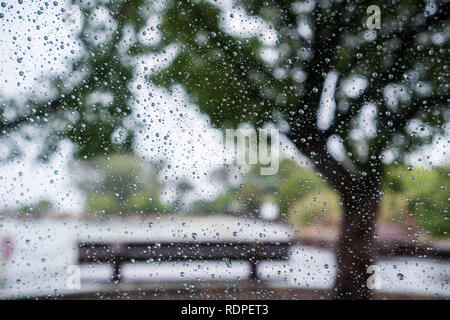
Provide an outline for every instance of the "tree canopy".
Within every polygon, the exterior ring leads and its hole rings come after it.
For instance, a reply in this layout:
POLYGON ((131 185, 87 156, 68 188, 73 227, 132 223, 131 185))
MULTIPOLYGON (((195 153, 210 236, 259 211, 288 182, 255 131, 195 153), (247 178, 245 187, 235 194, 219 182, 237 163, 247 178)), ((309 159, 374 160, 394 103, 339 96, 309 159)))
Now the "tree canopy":
MULTIPOLYGON (((370 30, 364 25, 368 17, 366 10, 374 1, 335 1, 307 2, 301 11, 299 3, 291 1, 238 1, 236 8, 244 8, 236 18, 236 23, 255 16, 262 21, 256 23, 267 24, 267 32, 273 31, 275 38, 270 46, 275 52, 276 58, 268 62, 264 52, 267 47, 258 36, 247 38, 231 35, 224 26, 225 12, 208 1, 188 2, 171 3, 162 19, 161 27, 163 47, 173 43, 179 45, 179 52, 168 67, 150 76, 154 82, 169 87, 180 82, 216 126, 236 125, 241 122, 249 122, 260 128, 264 123, 286 121, 290 127, 289 135, 302 152, 314 160, 319 169, 323 168, 332 183, 338 186, 347 173, 343 168, 359 174, 367 174, 379 167, 383 149, 393 149, 397 159, 403 159, 404 153, 428 142, 436 132, 443 133, 448 117, 446 110, 448 106, 448 50, 445 40, 436 40, 448 32, 447 15, 448 8, 444 5, 427 8, 425 4, 417 1, 407 2, 378 3, 382 13, 382 30, 370 30), (329 137, 335 137, 345 150, 343 160, 336 162, 326 147, 329 137), (375 122, 375 132, 364 135, 355 134, 361 124, 368 126, 370 121, 375 122), (331 104, 332 120, 320 126, 325 104, 331 104), (325 83, 331 72, 336 74, 336 84, 325 83), (418 119, 410 126, 413 119, 418 119)), ((242 25, 243 30, 252 27, 251 23, 242 25)))
POLYGON ((210 1, 169 1, 165 4, 140 0, 74 2, 81 10, 82 28, 76 36, 81 48, 67 75, 54 78, 54 98, 44 100, 31 97, 23 106, 4 102, 1 107, 0 132, 4 135, 27 124, 50 127, 46 146, 51 150, 59 138, 68 137, 78 145, 78 156, 91 157, 97 154, 131 149, 133 130, 122 121, 131 114, 130 101, 133 95, 130 85, 135 69, 131 61, 153 54, 163 54, 173 44, 178 50, 175 59, 155 58, 167 67, 148 70, 149 78, 155 83, 169 87, 173 84, 181 84, 200 108, 210 116, 213 124, 220 127, 246 122, 262 127, 263 123, 286 121, 290 126, 290 135, 298 147, 321 166, 344 174, 343 170, 323 147, 330 137, 336 137, 345 149, 345 160, 340 161, 348 168, 367 173, 378 163, 382 150, 391 148, 397 158, 402 158, 405 152, 430 141, 436 131, 443 132, 448 116, 446 109, 448 105, 448 7, 440 2, 432 5, 419 1, 398 2, 348 1, 238 1, 234 3, 235 14, 210 1), (366 8, 377 3, 381 10, 381 30, 369 30, 365 25, 368 16, 366 8), (365 109, 377 125, 374 133, 366 135, 356 135, 365 109), (149 35, 154 27, 147 31, 148 19, 160 17, 156 35, 149 35), (325 104, 330 104, 331 120, 319 126, 325 104), (230 21, 240 26, 249 36, 229 32, 230 21), (107 103, 91 98, 106 92, 110 97, 107 103), (334 83, 324 81, 334 72, 337 79, 334 83), (13 116, 6 116, 13 109, 13 116))

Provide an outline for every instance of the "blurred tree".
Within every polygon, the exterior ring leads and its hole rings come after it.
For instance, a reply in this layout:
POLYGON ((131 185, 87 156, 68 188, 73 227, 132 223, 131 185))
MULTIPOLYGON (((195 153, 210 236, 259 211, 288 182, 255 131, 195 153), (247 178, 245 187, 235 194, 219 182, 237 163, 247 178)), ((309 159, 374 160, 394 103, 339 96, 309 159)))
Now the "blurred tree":
MULTIPOLYGON (((77 146, 77 156, 84 159, 93 157, 99 154, 108 154, 114 152, 130 152, 132 145, 134 129, 127 126, 123 120, 131 114, 130 101, 133 95, 130 85, 135 69, 130 60, 149 46, 132 39, 136 33, 143 32, 151 15, 155 13, 150 2, 143 0, 109 1, 91 1, 73 0, 73 4, 78 5, 81 15, 81 29, 77 36, 77 40, 80 46, 80 53, 72 64, 68 72, 53 79, 51 89, 44 98, 32 97, 25 103, 18 105, 11 101, 0 103, 0 135, 10 136, 11 131, 21 129, 30 125, 45 128, 46 138, 40 157, 45 161, 57 148, 57 142, 63 138, 70 138, 77 146)), ((12 149, 18 154, 18 148, 12 149)), ((67 22, 64 18, 63 23, 67 22)))
POLYGON ((206 1, 170 1, 161 21, 162 47, 177 44, 179 53, 166 67, 149 77, 153 82, 169 88, 174 84, 181 84, 203 111, 209 114, 214 125, 221 127, 237 126, 241 122, 250 122, 256 127, 261 127, 268 122, 286 121, 290 128, 288 135, 299 150, 309 158, 314 166, 340 195, 344 213, 341 238, 337 251, 338 270, 334 291, 337 298, 369 298, 371 293, 366 284, 368 266, 375 263, 376 253, 373 245, 375 222, 380 205, 380 190, 383 179, 383 158, 388 149, 399 159, 419 146, 430 142, 435 134, 443 133, 448 116, 448 49, 446 45, 449 32, 448 19, 448 6, 444 3, 430 3, 426 1, 391 2, 373 1, 249 1, 236 1, 234 9, 241 9, 234 14, 206 1), (378 5, 381 10, 381 30, 369 30, 365 24, 369 16, 366 11, 370 5, 378 5), (256 28, 260 33, 254 37, 243 37, 229 31, 225 22, 230 17, 243 29, 256 28), (334 140, 343 151, 337 157, 331 154, 329 144, 334 140), (273 36, 273 45, 267 45, 260 39, 273 36), (275 58, 269 59, 267 49, 271 49, 275 58))
POLYGON ((54 86, 57 92, 51 100, 30 99, 24 106, 0 105, 0 133, 8 137, 11 131, 29 125, 48 128, 46 145, 51 153, 59 138, 68 137, 78 145, 78 156, 87 157, 119 151, 130 151, 133 131, 122 122, 131 112, 128 102, 131 97, 130 82, 135 70, 129 59, 153 51, 164 53, 166 49, 174 45, 179 49, 173 59, 157 57, 158 61, 166 64, 165 69, 148 69, 151 81, 167 87, 180 83, 204 112, 209 114, 214 125, 225 128, 248 122, 259 128, 268 122, 289 124, 288 136, 300 151, 307 156, 318 171, 340 195, 344 213, 341 238, 337 251, 338 270, 334 291, 337 298, 369 298, 370 290, 366 287, 367 269, 376 259, 373 244, 375 222, 380 204, 380 188, 384 176, 383 159, 387 150, 399 159, 422 144, 430 142, 436 134, 443 132, 448 119, 448 15, 447 2, 411 1, 308 1, 270 0, 236 1, 235 6, 240 14, 231 13, 207 1, 168 1, 164 7, 158 2, 140 0, 100 1, 74 1, 81 9, 83 27, 78 37, 83 49, 68 76, 55 79, 54 86), (130 34, 140 34, 151 15, 159 15, 160 42, 149 45, 130 34), (368 15, 365 9, 377 3, 381 9, 381 30, 368 30, 365 25, 368 15), (258 29, 257 36, 245 37, 227 29, 225 21, 231 18, 245 30, 258 29), (91 96, 107 92, 113 98, 111 103, 91 103, 91 96), (98 14, 103 10, 108 14, 108 25, 100 23, 106 36, 98 36, 98 14), (334 140, 343 151, 338 155, 331 154, 329 146, 334 140), (265 36, 272 44, 262 41, 265 36))
POLYGON ((134 155, 120 155, 116 154, 106 158, 100 158, 84 164, 90 168, 80 177, 79 184, 86 194, 86 208, 88 213, 96 216, 113 215, 125 215, 136 214, 143 215, 155 213, 163 213, 167 211, 160 199, 162 187, 158 177, 158 173, 162 166, 161 163, 150 163, 134 155))

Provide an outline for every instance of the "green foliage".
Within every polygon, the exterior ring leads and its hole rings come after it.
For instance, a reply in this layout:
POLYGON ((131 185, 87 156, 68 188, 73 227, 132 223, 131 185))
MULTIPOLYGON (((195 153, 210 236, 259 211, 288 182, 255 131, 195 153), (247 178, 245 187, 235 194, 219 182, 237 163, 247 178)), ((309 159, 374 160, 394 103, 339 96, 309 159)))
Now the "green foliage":
POLYGON ((435 236, 445 236, 449 234, 450 230, 450 224, 449 203, 450 195, 449 190, 450 176, 450 167, 437 168, 432 170, 428 169, 408 167, 401 165, 387 167, 386 191, 387 190, 394 194, 398 194, 407 199, 407 211, 415 217, 423 228, 435 236))
POLYGON ((329 190, 325 180, 321 178, 317 172, 307 169, 299 169, 297 164, 293 161, 288 159, 283 159, 280 163, 278 174, 270 176, 260 176, 260 166, 256 165, 252 167, 248 173, 244 176, 242 183, 239 187, 231 188, 224 194, 219 196, 211 201, 207 201, 203 200, 194 202, 192 209, 193 212, 224 213, 239 215, 247 215, 256 216, 262 204, 267 201, 274 201, 280 209, 280 216, 284 219, 292 212, 295 207, 295 203, 302 199, 307 195, 329 190))
POLYGON ((333 190, 327 190, 324 192, 311 192, 301 198, 296 202, 293 210, 291 210, 290 221, 291 221, 299 226, 307 226, 320 224, 334 227, 338 227, 337 223, 339 222, 341 218, 342 208, 340 204, 339 197, 333 190))
POLYGON ((117 214, 120 210, 120 205, 119 200, 115 197, 113 193, 105 194, 107 193, 88 193, 86 196, 86 205, 88 212, 95 213, 101 213, 109 215, 113 214, 117 214))
POLYGON ((150 163, 131 154, 126 155, 113 155, 105 159, 102 158, 86 163, 90 168, 78 183, 86 194, 87 199, 86 204, 86 208, 89 213, 112 215, 116 215, 164 213, 168 210, 162 203, 160 198, 162 187, 158 177, 159 170, 162 168, 163 163, 150 163))
POLYGON ((252 73, 252 78, 261 85, 268 85, 255 69, 262 64, 257 54, 261 46, 256 39, 247 39, 235 38, 227 34, 219 25, 220 9, 204 1, 200 1, 194 5, 188 2, 171 2, 163 17, 161 29, 165 39, 164 44, 177 43, 181 45, 182 49, 168 68, 149 76, 152 82, 166 86, 179 83, 183 85, 192 98, 199 106, 201 110, 209 114, 214 124, 220 126, 225 123, 229 123, 235 126, 243 121, 265 123, 270 117, 268 99, 261 99, 256 92, 262 89, 249 82, 247 78, 247 72, 252 73))
POLYGON ((53 210, 53 205, 49 200, 43 199, 37 202, 37 203, 29 205, 26 205, 20 208, 17 213, 17 216, 22 217, 40 218, 44 217, 48 214, 53 210))
MULTIPOLYGON (((449 193, 441 190, 443 186, 435 185, 434 190, 436 192, 429 194, 424 194, 420 197, 415 198, 413 202, 410 205, 410 209, 415 215, 424 229, 430 231, 431 234, 435 236, 447 236, 450 232, 449 196, 449 193)), ((448 188, 448 182, 445 187, 448 188)))
MULTIPOLYGON (((301 169, 293 160, 283 159, 280 163, 280 168, 278 174, 273 176, 260 176, 259 166, 254 166, 245 176, 241 185, 237 188, 232 188, 212 201, 198 201, 193 204, 192 212, 197 213, 224 213, 238 215, 255 215, 263 203, 269 199, 273 199, 280 209, 280 215, 282 219, 287 220, 299 226, 307 226, 319 224, 336 227, 341 218, 342 210, 342 204, 339 196, 316 171, 308 169, 301 169)), ((430 169, 415 168, 401 164, 386 166, 386 178, 382 187, 383 197, 380 211, 380 220, 389 223, 410 223, 414 217, 421 227, 433 236, 446 236, 450 231, 450 216, 448 210, 450 194, 448 194, 450 167, 430 169)))
POLYGON ((234 197, 229 191, 227 194, 218 196, 213 201, 200 200, 194 201, 191 206, 191 212, 198 214, 237 214, 233 210, 233 205, 237 200, 235 196, 234 197))
POLYGON ((154 198, 150 196, 149 190, 142 190, 134 195, 128 199, 127 204, 127 211, 131 213, 162 213, 166 211, 166 209, 161 201, 158 197, 154 198))
POLYGON ((317 172, 310 170, 302 169, 304 170, 299 170, 296 163, 285 158, 280 164, 280 171, 278 196, 276 197, 280 210, 281 215, 288 215, 291 211, 295 202, 300 199, 306 196, 307 194, 328 188, 324 180, 320 178, 317 172))

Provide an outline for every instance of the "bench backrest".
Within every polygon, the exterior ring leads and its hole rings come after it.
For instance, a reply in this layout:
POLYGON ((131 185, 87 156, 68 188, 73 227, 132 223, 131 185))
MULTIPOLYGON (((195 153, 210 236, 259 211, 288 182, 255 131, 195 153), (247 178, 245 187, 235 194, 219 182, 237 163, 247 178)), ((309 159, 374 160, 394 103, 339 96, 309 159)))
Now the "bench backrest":
POLYGON ((289 257, 289 248, 292 244, 288 242, 210 242, 160 242, 156 243, 140 242, 129 242, 123 243, 117 242, 80 242, 79 246, 78 259, 79 263, 112 263, 114 267, 113 281, 120 281, 120 265, 124 263, 138 261, 145 261, 149 262, 156 261, 160 262, 171 261, 188 261, 205 260, 209 261, 226 259, 233 260, 248 260, 251 264, 251 271, 250 278, 257 278, 256 266, 260 261, 269 260, 287 260, 289 257))
MULTIPOLYGON (((311 246, 311 247, 332 249, 336 247, 336 243, 317 239, 304 239, 292 242, 212 242, 114 242, 79 242, 78 263, 112 263, 114 268, 113 281, 120 281, 120 267, 123 263, 139 261, 145 261, 149 262, 156 261, 160 262, 171 261, 210 261, 227 259, 232 260, 245 260, 250 262, 251 266, 250 278, 257 279, 257 265, 260 261, 269 260, 287 260, 289 256, 289 249, 291 245, 311 246)), ((378 241, 375 246, 380 257, 411 256, 444 259, 450 259, 450 248, 435 248, 422 246, 401 242, 378 241)))

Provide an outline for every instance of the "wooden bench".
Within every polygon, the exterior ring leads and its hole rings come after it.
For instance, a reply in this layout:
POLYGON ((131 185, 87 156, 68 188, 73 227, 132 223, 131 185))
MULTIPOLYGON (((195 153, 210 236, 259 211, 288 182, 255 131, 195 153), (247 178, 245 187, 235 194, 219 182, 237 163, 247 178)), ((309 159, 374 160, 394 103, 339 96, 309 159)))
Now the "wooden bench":
MULTIPOLYGON (((291 241, 277 242, 273 241, 257 242, 220 242, 206 241, 184 242, 89 242, 83 241, 79 243, 78 260, 79 264, 108 263, 113 265, 112 281, 121 281, 120 269, 124 263, 137 262, 204 261, 221 261, 225 260, 234 261, 240 260, 249 261, 251 268, 249 278, 253 280, 258 279, 257 268, 258 263, 262 261, 276 261, 289 259, 289 248, 294 245, 301 246, 334 250, 336 246, 335 241, 328 241, 315 238, 304 238, 291 241)), ((377 241, 374 246, 379 258, 385 257, 392 258, 403 256, 440 259, 445 260, 450 259, 450 248, 440 248, 421 245, 413 245, 409 243, 398 241, 377 241)))
MULTIPOLYGON (((379 258, 416 257, 443 260, 450 260, 450 246, 443 247, 434 245, 434 246, 424 244, 424 243, 415 244, 406 241, 389 239, 379 240, 374 242, 374 250, 379 258)), ((311 237, 303 237, 293 241, 293 245, 323 249, 335 250, 337 246, 337 242, 332 240, 328 240, 311 237)))
POLYGON ((249 278, 254 280, 258 279, 257 268, 258 263, 262 261, 279 260, 287 260, 289 257, 289 249, 292 243, 288 242, 214 242, 210 241, 198 242, 160 242, 156 243, 142 242, 87 242, 83 241, 79 243, 78 260, 80 264, 105 263, 109 263, 113 265, 113 274, 112 279, 115 283, 121 280, 121 267, 124 263, 135 262, 154 262, 189 261, 214 261, 229 260, 231 261, 244 260, 249 262, 251 266, 249 278))

